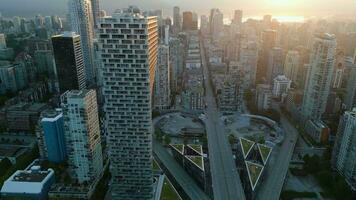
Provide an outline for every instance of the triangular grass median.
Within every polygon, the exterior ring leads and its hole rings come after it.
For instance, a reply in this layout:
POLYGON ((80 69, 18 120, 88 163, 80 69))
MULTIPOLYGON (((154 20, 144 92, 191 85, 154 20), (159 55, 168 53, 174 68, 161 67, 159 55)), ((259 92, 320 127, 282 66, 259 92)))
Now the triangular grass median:
POLYGON ((265 145, 259 144, 258 145, 259 152, 262 158, 264 164, 266 164, 269 157, 272 151, 272 148, 269 147, 265 145))
POLYGON ((201 156, 186 156, 188 159, 189 160, 192 162, 202 170, 204 170, 204 166, 203 157, 201 156))
POLYGON ((202 155, 203 154, 202 147, 201 145, 195 144, 188 144, 187 146, 194 150, 195 151, 199 154, 202 155))
POLYGON ((255 142, 252 141, 241 137, 240 139, 240 143, 242 150, 244 158, 246 158, 248 154, 252 148, 255 143, 255 142))
POLYGON ((184 144, 171 144, 172 147, 176 150, 182 154, 184 154, 184 144))
POLYGON ((264 167, 263 166, 249 161, 245 161, 246 166, 248 173, 249 178, 251 185, 253 191, 257 185, 259 179, 262 173, 264 167))

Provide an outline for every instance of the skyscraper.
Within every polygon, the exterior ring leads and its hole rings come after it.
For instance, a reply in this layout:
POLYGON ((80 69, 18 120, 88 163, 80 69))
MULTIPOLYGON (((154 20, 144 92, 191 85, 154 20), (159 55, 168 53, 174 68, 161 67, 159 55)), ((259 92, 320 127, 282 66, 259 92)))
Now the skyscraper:
POLYGON ((84 67, 86 75, 86 83, 89 85, 95 84, 96 78, 96 67, 94 64, 94 41, 93 43, 94 32, 93 28, 94 24, 93 18, 92 5, 90 0, 69 0, 68 4, 71 28, 75 32, 80 35, 81 39, 81 43, 83 55, 84 67))
POLYGON ((151 98, 155 76, 155 68, 157 61, 157 56, 158 34, 156 17, 151 17, 143 16, 138 8, 131 7, 127 9, 116 11, 113 16, 102 19, 99 28, 100 33, 99 38, 99 47, 101 54, 103 85, 103 93, 105 97, 104 110, 106 117, 105 125, 107 133, 108 154, 111 161, 112 187, 112 195, 114 199, 152 199, 152 133, 151 98))
POLYGON ((256 83, 256 75, 258 60, 258 46, 256 42, 250 41, 251 42, 244 43, 241 45, 240 54, 240 60, 239 58, 241 64, 248 73, 249 78, 248 76, 249 83, 246 84, 253 87, 256 83))
POLYGON ((182 75, 184 67, 184 47, 180 40, 180 39, 175 38, 171 38, 170 43, 169 41, 170 58, 170 62, 171 66, 170 75, 171 76, 170 81, 171 91, 177 92, 175 91, 177 91, 182 79, 182 75))
POLYGON ((181 21, 180 8, 177 6, 176 5, 173 9, 173 34, 176 35, 181 31, 181 21))
POLYGON ((257 81, 261 82, 264 78, 267 78, 267 72, 269 57, 271 51, 274 46, 275 48, 276 42, 277 33, 275 30, 271 30, 269 29, 262 32, 262 40, 261 55, 259 58, 257 73, 257 81))
POLYGON ((288 51, 288 53, 287 53, 284 65, 284 74, 287 78, 291 79, 295 84, 297 82, 298 72, 299 67, 300 69, 300 57, 298 52, 296 51, 288 51))
POLYGON ((100 5, 99 0, 90 0, 91 2, 92 7, 92 11, 93 17, 94 27, 96 27, 99 21, 100 15, 100 5))
POLYGON ((193 13, 189 11, 185 11, 184 13, 183 11, 183 30, 186 31, 193 30, 193 13))
POLYGON ((102 170, 103 166, 102 149, 101 145, 99 121, 96 94, 95 90, 72 90, 65 93, 61 96, 61 103, 63 111, 65 132, 65 137, 68 156, 68 162, 72 177, 81 183, 92 181, 99 176, 102 170))
POLYGON ((81 43, 81 37, 73 32, 65 32, 64 34, 60 35, 53 36, 52 39, 53 50, 55 61, 58 79, 59 85, 59 89, 61 93, 65 92, 66 90, 79 89, 83 89, 86 87, 85 83, 86 75, 84 69, 83 57, 81 43))
POLYGON ((236 24, 240 24, 242 23, 243 11, 241 10, 235 10, 234 13, 234 17, 232 21, 232 23, 236 24))
POLYGON ((334 69, 333 71, 332 86, 333 89, 337 89, 341 87, 342 85, 344 74, 346 70, 346 58, 343 52, 341 51, 340 51, 336 54, 335 58, 334 69))
POLYGON ((347 85, 347 90, 345 103, 347 107, 348 110, 350 110, 356 107, 356 71, 356 49, 355 52, 353 60, 353 66, 351 70, 351 75, 350 73, 349 79, 347 85))
POLYGON ((268 64, 266 80, 267 80, 269 84, 272 84, 274 78, 278 76, 283 74, 283 49, 278 47, 274 47, 270 52, 268 59, 268 64))
POLYGON ((305 88, 302 109, 302 113, 304 116, 304 120, 311 119, 319 120, 325 111, 327 100, 329 94, 335 58, 336 42, 334 35, 325 33, 323 34, 315 34, 311 52, 310 61, 310 68, 308 72, 308 77, 305 88))
POLYGON ((168 109, 170 104, 170 71, 169 46, 164 45, 160 45, 158 49, 158 58, 155 77, 155 86, 154 103, 154 107, 159 110, 164 109, 168 109))
POLYGON ((209 34, 209 24, 208 17, 205 15, 201 15, 200 24, 200 30, 203 35, 205 35, 209 34))
POLYGON ((356 147, 355 149, 356 143, 356 111, 346 111, 340 120, 337 133, 332 155, 332 164, 334 168, 336 168, 339 173, 344 176, 348 184, 355 190, 356 188, 356 147))
POLYGON ((210 33, 213 41, 215 41, 219 40, 221 35, 223 31, 224 26, 223 21, 223 13, 218 9, 212 9, 210 15, 210 33))

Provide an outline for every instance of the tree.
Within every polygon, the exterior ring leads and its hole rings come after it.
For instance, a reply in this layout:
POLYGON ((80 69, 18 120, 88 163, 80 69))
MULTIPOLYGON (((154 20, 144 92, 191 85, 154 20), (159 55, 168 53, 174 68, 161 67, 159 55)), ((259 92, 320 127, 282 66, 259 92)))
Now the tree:
POLYGON ((163 137, 162 139, 163 135, 160 129, 158 127, 155 131, 155 134, 157 141, 162 142, 162 141, 163 137))
POLYGON ((228 137, 228 140, 231 145, 233 145, 236 141, 236 139, 235 134, 234 136, 231 132, 228 137))
POLYGON ((331 172, 326 170, 322 170, 324 171, 318 172, 317 177, 317 179, 320 185, 324 187, 331 188, 332 188, 333 184, 333 177, 331 172))
POLYGON ((171 139, 169 135, 165 135, 164 138, 165 145, 166 143, 167 145, 171 143, 171 139))
POLYGON ((160 116, 160 112, 155 110, 153 110, 152 113, 152 118, 154 118, 160 116))
POLYGON ((336 181, 333 182, 334 187, 333 189, 334 197, 337 197, 337 199, 350 200, 354 199, 355 195, 356 194, 351 192, 349 185, 346 182, 343 177, 338 177, 336 181))
POLYGON ((12 165, 11 161, 7 158, 5 158, 1 160, 0 163, 0 176, 3 176, 12 165))
POLYGON ((314 155, 311 158, 309 155, 305 155, 307 156, 304 156, 303 161, 304 159, 304 164, 303 169, 309 174, 314 174, 318 172, 319 170, 320 160, 318 156, 314 155))

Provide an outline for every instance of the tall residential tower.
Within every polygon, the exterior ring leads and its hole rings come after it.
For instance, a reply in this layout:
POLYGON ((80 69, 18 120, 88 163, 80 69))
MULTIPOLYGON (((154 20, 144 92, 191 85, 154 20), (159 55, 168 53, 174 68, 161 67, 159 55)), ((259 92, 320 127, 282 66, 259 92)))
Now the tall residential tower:
POLYGON ((333 72, 335 56, 336 45, 336 41, 335 36, 325 33, 323 34, 316 34, 314 40, 311 52, 310 62, 310 66, 308 73, 308 77, 305 88, 302 109, 302 113, 305 120, 311 119, 318 120, 322 117, 321 116, 325 111, 331 83, 333 72))
POLYGON ((63 111, 66 146, 67 148, 69 168, 71 172, 71 176, 80 183, 90 182, 96 179, 102 171, 103 165, 102 149, 101 144, 99 121, 98 112, 96 93, 95 90, 73 90, 65 92, 61 97, 61 102, 63 111))
POLYGON ((346 111, 344 115, 341 117, 336 138, 335 144, 333 149, 332 160, 333 167, 337 169, 338 172, 344 176, 349 185, 353 186, 354 191, 356 188, 356 111, 346 111))
POLYGON ((94 35, 94 29, 93 31, 94 23, 93 16, 92 5, 90 0, 69 0, 68 5, 69 14, 70 18, 71 29, 75 32, 80 35, 81 39, 81 43, 83 54, 85 71, 86 73, 86 83, 89 85, 95 84, 96 80, 96 68, 94 65, 94 43, 93 39, 94 35))
POLYGON ((111 161, 112 187, 112 197, 115 199, 151 199, 153 194, 152 185, 153 181, 152 174, 152 130, 151 101, 155 75, 155 67, 157 62, 158 32, 157 21, 156 17, 149 17, 143 16, 138 8, 132 7, 124 10, 119 10, 114 13, 112 17, 102 18, 99 27, 99 47, 102 65, 103 89, 103 94, 105 99, 104 110, 106 119, 105 124, 107 135, 108 154, 111 161))

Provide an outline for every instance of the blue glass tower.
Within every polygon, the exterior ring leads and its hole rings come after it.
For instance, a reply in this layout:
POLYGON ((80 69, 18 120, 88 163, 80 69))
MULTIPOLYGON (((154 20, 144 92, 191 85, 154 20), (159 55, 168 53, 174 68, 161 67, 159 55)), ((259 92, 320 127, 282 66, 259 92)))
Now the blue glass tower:
POLYGON ((44 142, 46 147, 47 155, 47 159, 51 162, 58 163, 63 162, 66 158, 67 156, 65 142, 64 128, 63 117, 62 113, 56 112, 49 112, 44 114, 42 119, 41 121, 41 125, 43 130, 44 142))

